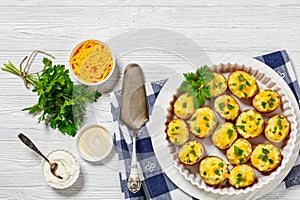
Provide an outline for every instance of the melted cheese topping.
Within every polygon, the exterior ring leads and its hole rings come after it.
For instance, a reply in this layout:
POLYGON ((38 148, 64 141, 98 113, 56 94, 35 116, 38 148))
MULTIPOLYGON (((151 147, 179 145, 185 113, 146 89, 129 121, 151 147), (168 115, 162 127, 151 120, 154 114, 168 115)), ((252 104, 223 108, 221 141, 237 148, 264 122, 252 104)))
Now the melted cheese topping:
POLYGON ((231 185, 237 188, 243 188, 253 184, 256 178, 254 171, 249 165, 243 164, 244 165, 240 165, 236 166, 230 171, 229 182, 231 185))
POLYGON ((228 85, 230 90, 236 97, 241 98, 249 98, 253 97, 256 93, 258 89, 257 84, 255 77, 243 71, 235 71, 230 74, 228 78, 228 85))
POLYGON ((223 95, 218 97, 217 97, 214 103, 214 107, 221 117, 228 120, 233 120, 237 117, 240 112, 240 107, 237 101, 232 97, 228 95, 223 95))
POLYGON ((196 137, 203 138, 209 136, 217 125, 217 118, 213 110, 210 108, 206 106, 199 108, 195 111, 195 112, 191 117, 188 122, 191 131, 196 137))
POLYGON ((229 177, 227 166, 225 162, 225 161, 220 158, 216 157, 209 157, 211 156, 204 158, 200 163, 199 168, 199 172, 202 179, 209 185, 217 185, 221 183, 226 179, 229 177))
POLYGON ((228 161, 232 164, 236 165, 244 163, 246 163, 250 157, 252 152, 252 147, 251 143, 246 140, 242 138, 237 139, 232 145, 226 152, 226 156, 228 161))
POLYGON ((258 170, 263 172, 267 172, 271 171, 277 167, 281 161, 282 156, 280 151, 275 145, 271 144, 259 144, 254 150, 251 156, 251 162, 254 167, 258 170))
POLYGON ((183 94, 175 101, 174 106, 174 112, 176 116, 180 118, 185 119, 189 117, 193 114, 195 110, 194 105, 194 100, 192 96, 188 96, 185 92, 185 94, 183 94))
POLYGON ((237 137, 237 133, 235 129, 233 124, 229 122, 225 122, 225 123, 220 124, 216 129, 212 135, 212 141, 214 145, 221 149, 225 149, 231 146, 234 141, 235 141, 237 137))
POLYGON ((238 133, 243 137, 247 139, 248 138, 253 138, 259 136, 263 130, 264 125, 264 121, 262 115, 254 110, 246 110, 239 115, 236 121, 236 125, 238 133))
POLYGON ((269 90, 260 90, 259 92, 254 98, 252 102, 253 106, 260 112, 267 113, 267 112, 271 112, 275 110, 279 107, 280 103, 280 97, 277 92, 276 92, 269 90))
POLYGON ((74 50, 69 61, 72 67, 74 74, 83 81, 87 83, 93 83, 100 82, 105 79, 112 70, 114 64, 111 52, 110 51, 107 46, 102 43, 98 41, 92 40, 87 40, 74 50))
POLYGON ((173 119, 168 125, 167 132, 168 138, 170 142, 176 145, 181 145, 185 143, 188 140, 189 136, 189 131, 187 125, 184 120, 178 119, 173 119))
POLYGON ((221 74, 217 73, 213 73, 214 77, 211 81, 206 84, 207 88, 208 87, 211 97, 215 97, 221 95, 227 88, 227 82, 225 77, 221 74))
POLYGON ((275 115, 267 121, 265 131, 265 135, 269 141, 270 140, 272 142, 280 142, 284 140, 286 138, 290 131, 290 123, 286 117, 282 115, 275 115))
POLYGON ((196 164, 196 163, 200 161, 200 160, 204 155, 204 148, 202 144, 200 142, 196 141, 190 141, 182 146, 179 150, 178 155, 180 161, 185 164, 190 165, 196 164))

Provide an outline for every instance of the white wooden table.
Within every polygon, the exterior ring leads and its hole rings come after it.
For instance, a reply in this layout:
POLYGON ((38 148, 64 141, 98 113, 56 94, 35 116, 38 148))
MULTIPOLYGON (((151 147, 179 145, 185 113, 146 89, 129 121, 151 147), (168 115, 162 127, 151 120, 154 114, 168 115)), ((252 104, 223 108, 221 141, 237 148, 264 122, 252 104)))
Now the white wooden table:
MULTIPOLYGON (((0 64, 6 63, 8 59, 17 65, 21 60, 32 51, 38 49, 46 51, 56 56, 55 63, 68 65, 68 60, 71 49, 80 41, 90 38, 99 39, 105 41, 127 31, 139 28, 161 28, 178 32, 192 39, 208 53, 228 53, 241 54, 251 57, 278 50, 287 49, 296 69, 297 76, 300 77, 300 4, 299 0, 276 0, 268 2, 248 1, 242 4, 240 0, 232 0, 225 2, 187 0, 159 1, 103 1, 90 0, 73 2, 69 0, 63 1, 47 1, 33 0, 29 1, 7 0, 2 0, 0 4, 0 64)), ((1 70, 0 78, 0 199, 122 199, 118 176, 118 159, 116 153, 112 154, 105 164, 91 164, 81 159, 77 153, 75 139, 61 134, 45 127, 43 123, 37 125, 37 116, 32 116, 20 110, 35 103, 37 99, 36 95, 24 87, 22 80, 1 70), (74 153, 81 166, 81 175, 75 186, 63 191, 54 190, 47 185, 43 179, 41 172, 41 158, 21 144, 17 137, 18 132, 25 133, 46 153, 58 148, 66 149, 74 153)), ((121 72, 129 61, 137 61, 143 66, 146 81, 159 80, 170 76, 170 70, 179 66, 182 62, 172 55, 163 51, 134 51, 117 59, 121 72), (158 68, 152 68, 157 64, 164 67, 158 68)), ((109 95, 104 95, 87 111, 95 111, 98 121, 111 131, 113 130, 112 120, 110 116, 109 95)), ((294 187, 283 191, 272 191, 262 199, 292 199, 299 198, 300 187, 294 187)), ((34 63, 37 70, 40 65, 41 56, 38 56, 34 63)), ((92 121, 88 116, 84 123, 92 121)), ((115 89, 120 89, 120 80, 115 89)), ((172 43, 175 41, 166 41, 172 43)))

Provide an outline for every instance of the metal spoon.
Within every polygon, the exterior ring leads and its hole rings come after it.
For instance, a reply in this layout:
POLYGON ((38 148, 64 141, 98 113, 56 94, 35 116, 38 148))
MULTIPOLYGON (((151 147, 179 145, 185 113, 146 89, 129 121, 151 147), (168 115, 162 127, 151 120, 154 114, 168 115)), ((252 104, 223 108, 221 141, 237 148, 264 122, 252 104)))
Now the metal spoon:
POLYGON ((149 119, 146 93, 144 83, 144 78, 142 70, 138 64, 129 64, 126 68, 124 73, 124 77, 122 85, 121 103, 120 112, 120 118, 129 128, 133 130, 133 137, 132 141, 133 145, 131 165, 131 170, 127 185, 128 189, 132 192, 135 193, 139 191, 141 187, 141 182, 139 176, 137 167, 136 148, 136 138, 137 132, 149 119))
POLYGON ((52 163, 51 164, 47 157, 42 154, 39 150, 33 143, 30 139, 25 136, 24 134, 20 133, 18 136, 21 141, 27 146, 37 153, 42 157, 48 162, 50 166, 50 170, 53 175, 60 179, 64 179, 62 177, 57 174, 56 175, 56 170, 58 166, 58 164, 54 162, 52 163))

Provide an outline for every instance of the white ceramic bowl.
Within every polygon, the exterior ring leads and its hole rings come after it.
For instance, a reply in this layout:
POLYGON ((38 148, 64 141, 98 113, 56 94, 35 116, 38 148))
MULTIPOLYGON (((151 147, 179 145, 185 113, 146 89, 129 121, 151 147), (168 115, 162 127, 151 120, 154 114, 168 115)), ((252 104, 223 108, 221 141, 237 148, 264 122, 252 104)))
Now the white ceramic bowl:
POLYGON ((73 185, 77 180, 79 176, 80 172, 80 167, 74 156, 69 152, 65 150, 59 149, 58 149, 51 152, 46 156, 49 160, 51 162, 56 162, 58 165, 56 172, 59 176, 63 177, 63 179, 60 179, 53 175, 50 170, 50 167, 49 163, 44 160, 43 159, 42 166, 42 172, 47 184, 54 188, 59 189, 65 189, 73 185))
MULTIPOLYGON (((82 84, 89 86, 97 87, 97 89, 105 91, 107 91, 111 89, 110 86, 115 85, 116 80, 118 80, 117 73, 118 75, 118 71, 117 66, 115 61, 115 57, 108 45, 101 41, 97 40, 89 39, 90 40, 98 42, 105 46, 110 52, 112 57, 113 64, 111 72, 107 75, 105 79, 101 81, 93 83, 89 83, 84 81, 74 73, 71 62, 70 65, 69 63, 71 73, 75 80, 82 84)), ((89 40, 85 40, 76 45, 73 49, 70 55, 70 59, 76 51, 84 42, 88 41, 89 40)))
POLYGON ((88 161, 95 162, 100 161, 107 157, 110 153, 113 147, 113 139, 111 134, 102 126, 98 124, 88 124, 80 129, 77 135, 77 139, 76 143, 79 154, 82 158, 88 161))

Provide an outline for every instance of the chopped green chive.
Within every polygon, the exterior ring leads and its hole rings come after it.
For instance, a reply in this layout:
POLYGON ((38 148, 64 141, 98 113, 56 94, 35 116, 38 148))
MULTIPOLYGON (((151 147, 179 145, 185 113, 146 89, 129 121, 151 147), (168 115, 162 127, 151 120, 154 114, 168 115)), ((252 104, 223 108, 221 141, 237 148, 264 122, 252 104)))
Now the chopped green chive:
POLYGON ((228 135, 228 139, 230 139, 233 135, 233 130, 232 129, 228 129, 227 133, 228 135))
POLYGON ((219 166, 222 168, 224 167, 224 165, 221 161, 218 165, 219 166))
POLYGON ((223 103, 221 103, 218 105, 220 110, 223 111, 225 106, 225 104, 223 103))
POLYGON ((242 178, 242 174, 237 174, 237 179, 236 184, 239 184, 243 181, 245 180, 242 178))
POLYGON ((248 99, 248 94, 245 92, 243 92, 243 93, 246 99, 247 97, 248 99))
POLYGON ((266 107, 267 102, 266 104, 266 102, 262 102, 261 104, 265 110, 266 107))
POLYGON ((200 133, 200 128, 199 127, 195 127, 195 131, 198 133, 200 133))
POLYGON ((244 84, 240 84, 238 89, 241 91, 245 88, 246 88, 246 85, 244 84))
POLYGON ((182 104, 183 108, 187 108, 187 103, 184 103, 182 104))
POLYGON ((247 86, 251 86, 251 85, 248 80, 246 80, 246 84, 247 86))
POLYGON ((218 85, 219 89, 223 88, 222 87, 222 82, 219 82, 218 85))
POLYGON ((240 158, 239 161, 239 163, 243 163, 244 159, 245 158, 240 158))
POLYGON ((271 159, 269 159, 270 164, 274 164, 274 161, 271 159))
POLYGON ((277 129, 277 127, 275 126, 273 131, 271 132, 275 134, 277 129))
POLYGON ((175 138, 174 141, 175 144, 179 144, 180 142, 179 143, 178 138, 175 138))
POLYGON ((206 176, 207 174, 206 170, 205 172, 204 170, 203 175, 206 176))
POLYGON ((279 130, 282 130, 283 128, 282 124, 282 120, 280 118, 277 123, 279 130))
POLYGON ((249 119, 252 120, 253 120, 253 116, 251 115, 249 115, 249 119))
POLYGON ((239 82, 241 82, 245 80, 245 78, 243 74, 239 74, 238 77, 239 82))
POLYGON ((262 148, 262 153, 266 154, 270 153, 268 152, 270 151, 264 148, 262 148))
POLYGON ((192 153, 194 157, 197 157, 197 155, 194 149, 191 149, 190 151, 191 155, 192 153))
POLYGON ((243 150, 234 145, 234 152, 237 156, 241 156, 243 154, 243 150))
POLYGON ((205 121, 209 121, 209 119, 205 116, 203 118, 205 121))
POLYGON ((206 123, 206 127, 210 128, 209 127, 209 123, 206 123))
POLYGON ((175 129, 179 129, 180 127, 179 126, 175 126, 175 129))
POLYGON ((230 104, 228 104, 227 107, 230 111, 231 110, 234 108, 236 108, 230 104))
POLYGON ((220 176, 220 173, 218 169, 216 169, 215 172, 216 175, 220 176))

